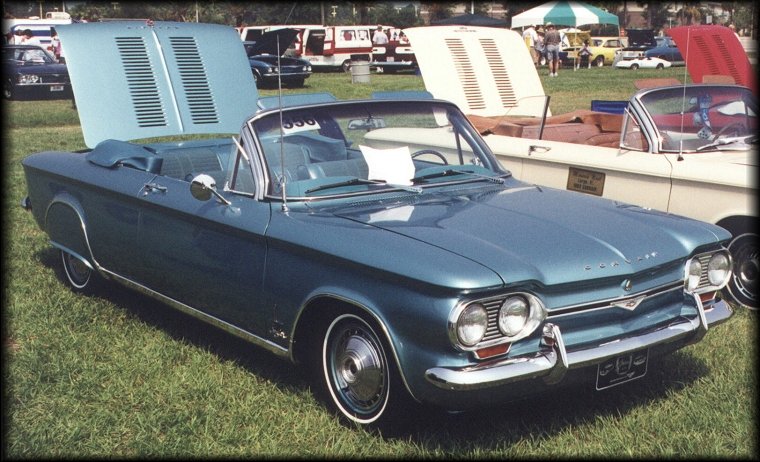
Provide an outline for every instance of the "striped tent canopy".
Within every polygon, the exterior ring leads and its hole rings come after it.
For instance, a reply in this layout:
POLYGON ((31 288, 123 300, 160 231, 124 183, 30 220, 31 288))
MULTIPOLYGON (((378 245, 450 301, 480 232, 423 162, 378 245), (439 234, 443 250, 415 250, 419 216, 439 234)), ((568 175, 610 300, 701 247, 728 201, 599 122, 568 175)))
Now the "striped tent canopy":
POLYGON ((512 17, 511 28, 524 27, 534 25, 543 25, 549 23, 556 25, 574 27, 587 24, 610 24, 619 25, 619 18, 615 15, 607 12, 599 8, 577 1, 565 1, 559 0, 548 2, 519 14, 512 17))

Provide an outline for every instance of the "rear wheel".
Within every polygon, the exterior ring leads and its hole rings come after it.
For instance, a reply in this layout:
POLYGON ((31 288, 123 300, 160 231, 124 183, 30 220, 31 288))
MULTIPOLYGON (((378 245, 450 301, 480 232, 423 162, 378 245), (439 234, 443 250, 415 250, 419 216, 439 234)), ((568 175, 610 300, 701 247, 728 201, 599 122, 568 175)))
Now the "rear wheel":
POLYGON ((604 65, 604 57, 602 56, 598 56, 593 62, 595 66, 599 67, 603 67, 604 65))
POLYGON ((758 309, 757 291, 759 270, 760 264, 758 254, 758 235, 748 230, 744 230, 747 232, 737 232, 728 247, 733 259, 734 267, 731 279, 728 285, 728 290, 732 298, 739 303, 749 308, 754 310, 758 309))
POLYGON ((350 72, 351 66, 351 62, 350 60, 346 60, 342 63, 341 67, 342 71, 347 73, 350 72))
POLYGON ((633 70, 637 70, 639 67, 639 65, 634 63, 634 64, 631 65, 631 69, 633 70))
POLYGON ((7 79, 3 81, 3 98, 7 100, 12 100, 14 96, 14 89, 13 82, 9 79, 7 79))
POLYGON ((77 257, 61 249, 60 253, 64 272, 68 283, 74 292, 88 293, 92 293, 98 288, 100 281, 100 277, 87 264, 77 257))

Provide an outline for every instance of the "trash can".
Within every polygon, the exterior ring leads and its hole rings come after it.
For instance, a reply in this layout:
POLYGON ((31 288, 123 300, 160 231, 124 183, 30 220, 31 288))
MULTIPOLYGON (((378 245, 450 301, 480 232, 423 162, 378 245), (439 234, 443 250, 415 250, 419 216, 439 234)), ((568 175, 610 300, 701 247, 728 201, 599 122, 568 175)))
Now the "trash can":
POLYGON ((370 83, 370 66, 368 61, 361 60, 361 61, 352 61, 350 72, 351 70, 352 83, 370 83))

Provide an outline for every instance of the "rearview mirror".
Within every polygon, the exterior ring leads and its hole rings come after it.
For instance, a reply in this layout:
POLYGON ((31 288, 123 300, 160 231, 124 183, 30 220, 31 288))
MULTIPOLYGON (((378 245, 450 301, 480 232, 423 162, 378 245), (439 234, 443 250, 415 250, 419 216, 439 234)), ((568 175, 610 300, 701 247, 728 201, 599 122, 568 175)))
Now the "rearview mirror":
POLYGON ((385 128, 386 126, 384 119, 380 118, 369 118, 367 119, 354 119, 349 121, 348 126, 348 130, 369 130, 381 128, 385 128))

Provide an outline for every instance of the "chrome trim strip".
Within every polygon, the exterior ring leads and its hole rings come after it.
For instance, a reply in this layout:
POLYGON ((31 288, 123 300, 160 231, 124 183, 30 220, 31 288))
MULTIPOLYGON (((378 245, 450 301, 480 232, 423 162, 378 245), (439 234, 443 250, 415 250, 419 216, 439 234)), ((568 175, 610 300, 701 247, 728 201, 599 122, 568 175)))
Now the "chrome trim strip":
POLYGON ((460 368, 434 367, 427 370, 425 376, 429 383, 446 390, 459 391, 482 389, 542 377, 546 383, 555 383, 563 376, 566 369, 574 369, 594 365, 626 352, 683 341, 687 341, 683 346, 699 341, 705 334, 709 325, 719 324, 729 318, 733 313, 729 305, 723 301, 719 301, 706 310, 697 296, 694 296, 698 315, 692 319, 683 318, 665 327, 661 327, 624 338, 576 351, 566 351, 559 327, 552 324, 546 325, 554 335, 554 345, 533 354, 521 357, 511 358, 460 368))
POLYGON ((269 351, 280 357, 289 358, 289 353, 287 349, 279 345, 233 325, 174 299, 159 293, 141 284, 119 275, 99 266, 100 271, 106 273, 116 281, 130 288, 162 302, 180 311, 223 330, 244 340, 248 341, 269 351))

